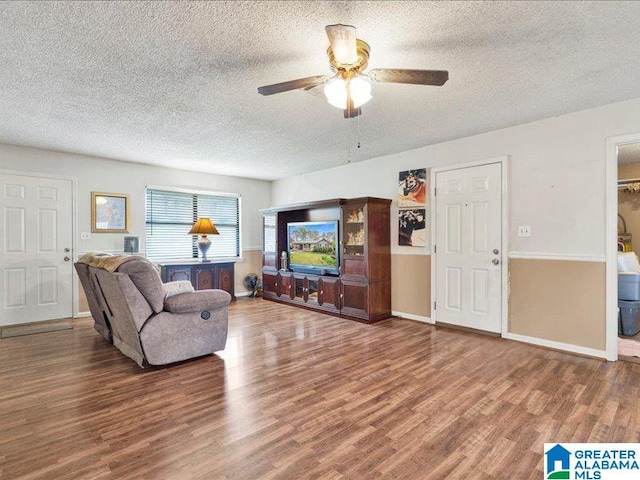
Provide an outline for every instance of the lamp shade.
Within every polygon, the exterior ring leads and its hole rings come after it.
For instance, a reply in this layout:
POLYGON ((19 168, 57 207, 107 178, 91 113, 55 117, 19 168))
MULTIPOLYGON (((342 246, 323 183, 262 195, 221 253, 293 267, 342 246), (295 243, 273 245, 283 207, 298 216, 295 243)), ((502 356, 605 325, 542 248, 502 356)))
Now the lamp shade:
POLYGON ((219 233, 215 226, 209 218, 199 218, 189 232, 189 234, 196 235, 204 235, 213 234, 217 235, 219 233))

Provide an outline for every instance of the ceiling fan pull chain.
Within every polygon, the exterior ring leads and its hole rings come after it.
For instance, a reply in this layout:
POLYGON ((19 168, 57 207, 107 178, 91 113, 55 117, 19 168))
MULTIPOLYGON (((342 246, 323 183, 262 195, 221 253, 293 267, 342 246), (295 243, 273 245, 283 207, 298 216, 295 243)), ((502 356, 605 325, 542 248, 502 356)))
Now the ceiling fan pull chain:
MULTIPOLYGON (((347 120, 351 119, 351 112, 352 104, 350 87, 350 83, 347 79, 346 87, 347 97, 346 103, 347 113, 347 120)), ((351 156, 352 128, 350 122, 348 122, 348 156, 347 163, 351 163, 351 156)))
POLYGON ((349 122, 348 127, 348 154, 347 163, 351 163, 351 143, 352 139, 351 130, 351 125, 349 122))

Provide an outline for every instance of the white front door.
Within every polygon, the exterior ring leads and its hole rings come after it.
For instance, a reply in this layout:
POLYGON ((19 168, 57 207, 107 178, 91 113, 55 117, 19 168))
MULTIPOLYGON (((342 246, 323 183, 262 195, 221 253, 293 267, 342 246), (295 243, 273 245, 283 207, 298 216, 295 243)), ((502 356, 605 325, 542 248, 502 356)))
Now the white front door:
POLYGON ((73 316, 72 270, 73 266, 72 241, 73 196, 71 180, 57 179, 24 175, 0 173, 0 223, 2 230, 0 237, 0 326, 34 322, 73 316))
POLYGON ((436 307, 436 319, 440 322, 493 332, 501 332, 501 260, 503 247, 501 243, 502 192, 501 163, 445 171, 436 173, 436 307))

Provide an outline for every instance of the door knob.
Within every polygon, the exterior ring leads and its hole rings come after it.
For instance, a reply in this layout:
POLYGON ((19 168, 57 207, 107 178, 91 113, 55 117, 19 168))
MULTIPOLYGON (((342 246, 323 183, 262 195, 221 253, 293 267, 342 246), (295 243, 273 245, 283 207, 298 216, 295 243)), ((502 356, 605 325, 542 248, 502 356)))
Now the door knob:
POLYGON ((65 263, 66 262, 70 261, 70 257, 66 256, 64 258, 65 263))
POLYGON ((494 249, 493 252, 495 255, 499 254, 499 250, 498 249, 494 249))
POLYGON ((70 249, 69 248, 65 248, 64 251, 65 252, 70 252, 70 249))
POLYGON ((499 259, 495 258, 492 261, 492 262, 494 265, 498 265, 499 263, 499 259))

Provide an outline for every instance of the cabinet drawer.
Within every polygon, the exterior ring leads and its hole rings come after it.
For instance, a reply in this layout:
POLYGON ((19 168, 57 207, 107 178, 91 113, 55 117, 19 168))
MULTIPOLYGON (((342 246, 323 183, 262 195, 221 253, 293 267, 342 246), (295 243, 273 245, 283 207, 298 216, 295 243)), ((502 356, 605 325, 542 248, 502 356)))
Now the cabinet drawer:
POLYGON ((343 269, 342 274, 345 276, 361 277, 366 278, 366 263, 363 257, 357 258, 343 258, 343 269))

